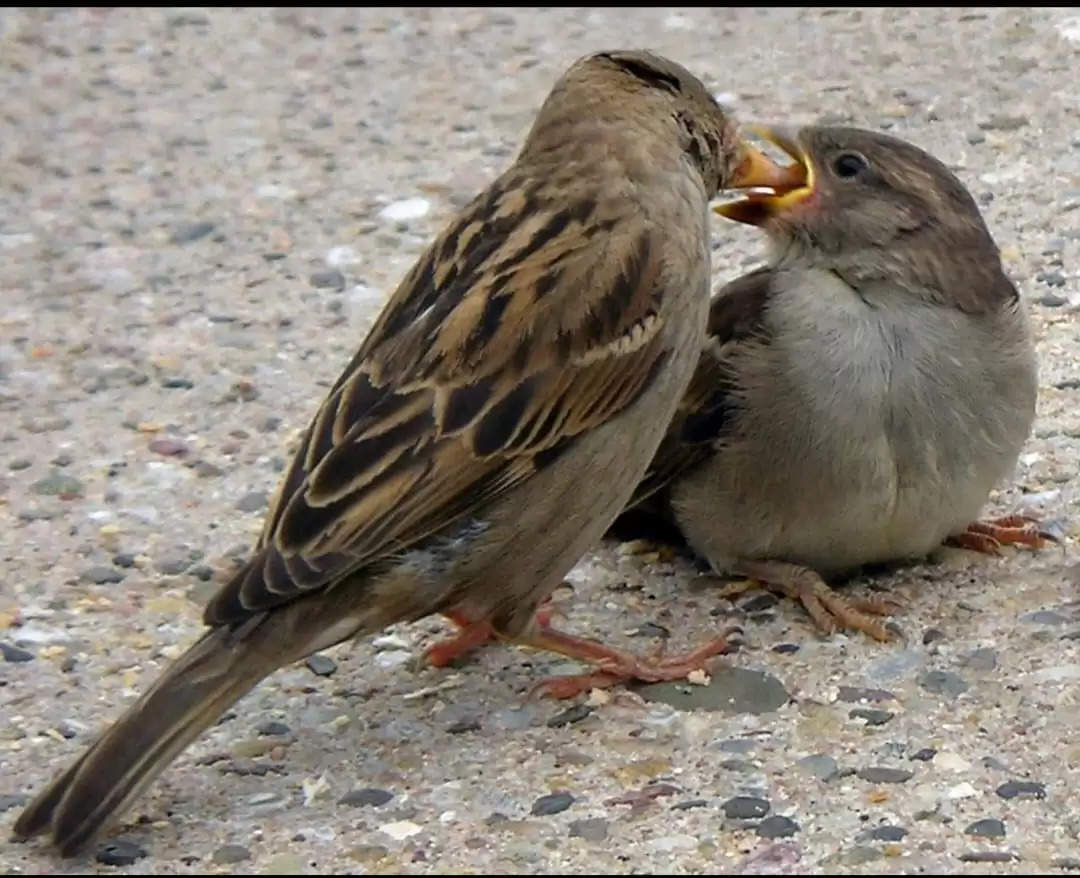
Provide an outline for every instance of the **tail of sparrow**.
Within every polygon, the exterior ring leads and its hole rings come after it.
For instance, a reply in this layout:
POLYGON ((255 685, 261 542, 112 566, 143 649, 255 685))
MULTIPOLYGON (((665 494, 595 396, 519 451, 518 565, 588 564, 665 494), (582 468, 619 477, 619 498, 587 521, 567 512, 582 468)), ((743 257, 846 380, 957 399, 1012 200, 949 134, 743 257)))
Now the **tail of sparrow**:
POLYGON ((73 855, 119 814, 168 766, 172 759, 258 682, 288 660, 277 637, 281 633, 275 625, 260 624, 246 632, 217 627, 207 632, 74 764, 48 786, 27 807, 14 826, 15 836, 22 838, 49 831, 63 856, 73 855))

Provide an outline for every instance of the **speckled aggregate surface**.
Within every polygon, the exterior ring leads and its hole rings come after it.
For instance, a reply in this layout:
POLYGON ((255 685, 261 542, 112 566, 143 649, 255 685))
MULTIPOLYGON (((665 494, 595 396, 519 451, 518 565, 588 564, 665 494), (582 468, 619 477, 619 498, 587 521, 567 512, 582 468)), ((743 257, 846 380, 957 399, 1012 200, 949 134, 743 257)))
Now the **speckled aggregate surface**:
MULTIPOLYGON (((1070 9, 522 10, 0 10, 0 686, 0 866, 6 873, 389 872, 1057 872, 1080 867, 1080 481, 1080 83, 1080 21, 1070 9), (497 646, 449 670, 416 669, 414 657, 447 627, 435 618, 335 650, 269 678, 169 769, 112 834, 80 860, 60 861, 42 844, 5 841, 22 802, 78 753, 200 631, 199 612, 219 573, 251 543, 294 440, 401 275, 452 213, 508 163, 553 79, 590 49, 648 46, 691 67, 744 118, 842 121, 907 137, 951 164, 977 197, 1034 316, 1041 362, 1039 418, 1012 480, 992 498, 991 511, 1033 510, 1064 534, 1062 547, 992 559, 951 551, 932 563, 861 578, 853 588, 889 587, 906 602, 904 641, 882 646, 860 636, 818 637, 801 609, 756 594, 726 602, 683 559, 650 562, 606 544, 575 567, 568 627, 646 652, 666 630, 675 651, 738 621, 747 644, 690 696, 731 710, 682 710, 623 691, 577 706, 524 699, 534 682, 567 666, 556 658, 497 646)), ((717 285, 760 261, 755 233, 715 221, 714 275, 717 285)))

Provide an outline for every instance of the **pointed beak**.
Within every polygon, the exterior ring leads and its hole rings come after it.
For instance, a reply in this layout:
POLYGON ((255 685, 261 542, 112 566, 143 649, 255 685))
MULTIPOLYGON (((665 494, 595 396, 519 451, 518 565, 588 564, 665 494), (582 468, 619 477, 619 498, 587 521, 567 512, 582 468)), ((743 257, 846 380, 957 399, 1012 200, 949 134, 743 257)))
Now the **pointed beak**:
POLYGON ((737 169, 729 187, 738 189, 767 188, 769 193, 748 192, 741 199, 716 206, 714 212, 729 219, 760 226, 772 215, 789 209, 813 194, 813 168, 804 148, 800 144, 797 130, 789 126, 753 124, 744 127, 763 139, 779 147, 796 161, 786 166, 777 165, 756 149, 747 145, 745 158, 737 169))

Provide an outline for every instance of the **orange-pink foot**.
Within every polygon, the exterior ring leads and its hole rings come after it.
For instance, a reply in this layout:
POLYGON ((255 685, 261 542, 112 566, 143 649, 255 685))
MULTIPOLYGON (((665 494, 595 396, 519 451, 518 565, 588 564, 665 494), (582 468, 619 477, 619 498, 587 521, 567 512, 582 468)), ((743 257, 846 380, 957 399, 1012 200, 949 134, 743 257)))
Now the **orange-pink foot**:
POLYGON ((946 544, 987 554, 997 555, 1002 545, 1010 544, 1023 545, 1036 549, 1042 548, 1049 542, 1058 542, 1057 538, 1052 534, 1041 529, 1039 520, 1033 517, 1021 515, 1013 515, 987 521, 976 521, 969 525, 963 533, 951 536, 945 540, 946 544))
POLYGON ((606 688, 621 682, 655 682, 683 679, 694 670, 704 670, 708 659, 728 651, 732 645, 725 638, 717 638, 683 656, 643 658, 588 639, 574 636, 546 627, 542 627, 534 634, 519 642, 528 646, 555 652, 569 657, 594 663, 598 669, 583 674, 557 677, 542 681, 531 690, 530 696, 544 695, 559 699, 571 698, 595 688, 606 688))

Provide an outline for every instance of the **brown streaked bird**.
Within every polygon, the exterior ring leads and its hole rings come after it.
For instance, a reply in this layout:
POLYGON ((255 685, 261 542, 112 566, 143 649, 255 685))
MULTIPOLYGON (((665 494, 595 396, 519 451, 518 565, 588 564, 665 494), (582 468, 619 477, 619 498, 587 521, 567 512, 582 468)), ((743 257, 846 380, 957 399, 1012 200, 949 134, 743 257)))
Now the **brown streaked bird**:
POLYGON ((452 220, 407 274, 315 416, 276 496, 250 561, 205 607, 207 630, 103 736, 29 804, 14 827, 20 838, 47 831, 63 855, 73 854, 114 818, 198 735, 259 681, 280 666, 395 622, 443 612, 466 626, 465 642, 480 629, 506 640, 599 662, 608 675, 657 679, 681 676, 724 645, 717 641, 686 659, 650 662, 555 630, 533 612, 627 502, 664 433, 697 359, 704 335, 709 279, 708 202, 721 186, 768 185, 779 169, 740 141, 736 128, 697 79, 676 63, 646 52, 613 50, 578 60, 553 87, 513 165, 452 220))
POLYGON ((1032 519, 1016 516, 989 522, 975 521, 993 486, 1011 473, 1034 420, 1037 385, 1034 347, 1024 307, 1002 268, 997 248, 969 192, 941 162, 907 142, 886 135, 849 128, 754 126, 794 158, 789 185, 713 208, 723 216, 762 227, 771 248, 767 266, 729 283, 713 299, 702 359, 653 462, 631 504, 640 528, 642 510, 679 529, 691 548, 719 573, 747 576, 802 602, 820 628, 853 627, 885 641, 890 631, 875 617, 891 610, 889 600, 849 601, 829 588, 823 578, 851 571, 866 563, 923 557, 944 540, 987 552, 1008 541, 1039 547, 1046 537, 1032 519))

